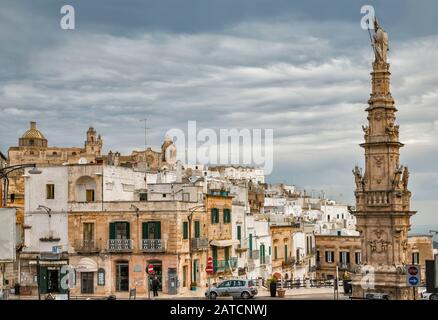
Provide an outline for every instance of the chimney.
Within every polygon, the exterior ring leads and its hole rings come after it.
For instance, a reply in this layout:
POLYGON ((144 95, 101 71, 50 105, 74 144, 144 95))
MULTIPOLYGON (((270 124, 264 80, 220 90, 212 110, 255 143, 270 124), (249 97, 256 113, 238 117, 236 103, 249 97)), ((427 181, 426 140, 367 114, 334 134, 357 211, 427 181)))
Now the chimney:
POLYGON ((31 121, 30 124, 30 128, 35 130, 36 128, 36 122, 35 121, 31 121))

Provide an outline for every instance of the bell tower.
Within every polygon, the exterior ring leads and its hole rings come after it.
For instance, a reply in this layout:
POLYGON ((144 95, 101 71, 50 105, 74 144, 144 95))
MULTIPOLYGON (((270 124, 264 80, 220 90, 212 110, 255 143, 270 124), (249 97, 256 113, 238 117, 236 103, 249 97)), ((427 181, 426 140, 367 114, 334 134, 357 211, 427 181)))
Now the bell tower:
POLYGON ((372 92, 366 109, 368 125, 362 127, 364 132, 364 143, 360 144, 365 154, 365 166, 363 170, 356 166, 353 171, 356 184, 356 208, 357 228, 360 233, 362 254, 361 261, 361 271, 357 270, 356 274, 353 280, 353 297, 363 297, 369 292, 387 293, 390 299, 413 299, 412 289, 406 285, 405 265, 409 263, 408 251, 408 232, 410 228, 410 218, 415 212, 410 210, 410 201, 411 193, 408 189, 409 172, 407 166, 400 165, 400 148, 404 146, 399 140, 399 126, 395 124, 397 110, 390 89, 390 66, 387 62, 388 40, 387 33, 375 22, 373 45, 375 56, 372 73, 372 92))
POLYGON ((101 134, 97 135, 96 130, 92 127, 90 127, 87 131, 87 140, 85 141, 85 145, 86 153, 90 155, 100 156, 103 143, 103 142, 100 135, 101 134))

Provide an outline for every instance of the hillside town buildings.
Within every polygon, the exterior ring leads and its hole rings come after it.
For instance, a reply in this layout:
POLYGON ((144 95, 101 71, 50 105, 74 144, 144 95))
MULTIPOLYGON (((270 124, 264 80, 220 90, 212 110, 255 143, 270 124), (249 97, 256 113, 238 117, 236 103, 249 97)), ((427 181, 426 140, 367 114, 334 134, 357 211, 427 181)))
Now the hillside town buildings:
MULTIPOLYGON (((286 286, 291 282, 309 285, 310 281, 332 279, 339 273, 346 271, 353 273, 362 262, 363 255, 353 207, 320 196, 316 197, 291 185, 266 183, 263 171, 256 168, 237 166, 222 166, 188 165, 176 160, 177 150, 171 139, 166 136, 159 151, 149 149, 133 151, 127 155, 112 151, 102 154, 103 140, 92 127, 87 130, 84 147, 60 148, 49 146, 46 138, 33 121, 29 130, 20 138, 18 147, 11 147, 8 153, 10 158, 3 156, 0 166, 30 163, 36 164, 40 174, 31 174, 31 168, 22 169, 10 178, 7 206, 16 208, 17 216, 16 262, 9 264, 5 275, 10 287, 20 284, 20 294, 43 298, 50 293, 80 298, 114 296, 128 299, 133 289, 138 297, 147 297, 150 291, 148 268, 152 264, 153 276, 158 276, 161 291, 169 295, 184 294, 191 290, 203 290, 208 284, 208 275, 205 270, 208 257, 213 259, 214 272, 210 277, 212 283, 231 277, 255 279, 260 285, 273 276, 286 286)), ((408 237, 409 253, 414 261, 423 265, 433 255, 432 239, 426 236, 408 237)))

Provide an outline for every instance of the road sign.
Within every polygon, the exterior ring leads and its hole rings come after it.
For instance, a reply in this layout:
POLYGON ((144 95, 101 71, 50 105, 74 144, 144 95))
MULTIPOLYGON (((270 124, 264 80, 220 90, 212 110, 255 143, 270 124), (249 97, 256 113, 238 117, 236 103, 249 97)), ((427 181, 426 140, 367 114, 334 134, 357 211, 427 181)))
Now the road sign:
POLYGON ((153 274, 154 270, 153 266, 154 265, 150 264, 148 266, 148 272, 149 274, 153 274))
POLYGON ((407 268, 407 285, 413 287, 417 287, 419 286, 421 282, 420 271, 420 266, 418 265, 408 265, 407 268))
POLYGON ((210 274, 214 273, 213 262, 213 261, 212 257, 208 257, 206 269, 205 271, 209 274, 210 274))

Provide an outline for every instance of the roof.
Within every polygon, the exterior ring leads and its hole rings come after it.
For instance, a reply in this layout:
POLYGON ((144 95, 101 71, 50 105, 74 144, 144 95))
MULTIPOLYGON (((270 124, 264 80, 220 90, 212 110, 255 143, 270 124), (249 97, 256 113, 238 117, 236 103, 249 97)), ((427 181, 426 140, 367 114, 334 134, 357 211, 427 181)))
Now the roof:
POLYGON ((25 132, 22 137, 24 139, 45 139, 44 135, 36 128, 36 122, 33 122, 33 120, 30 124, 30 129, 25 132))

